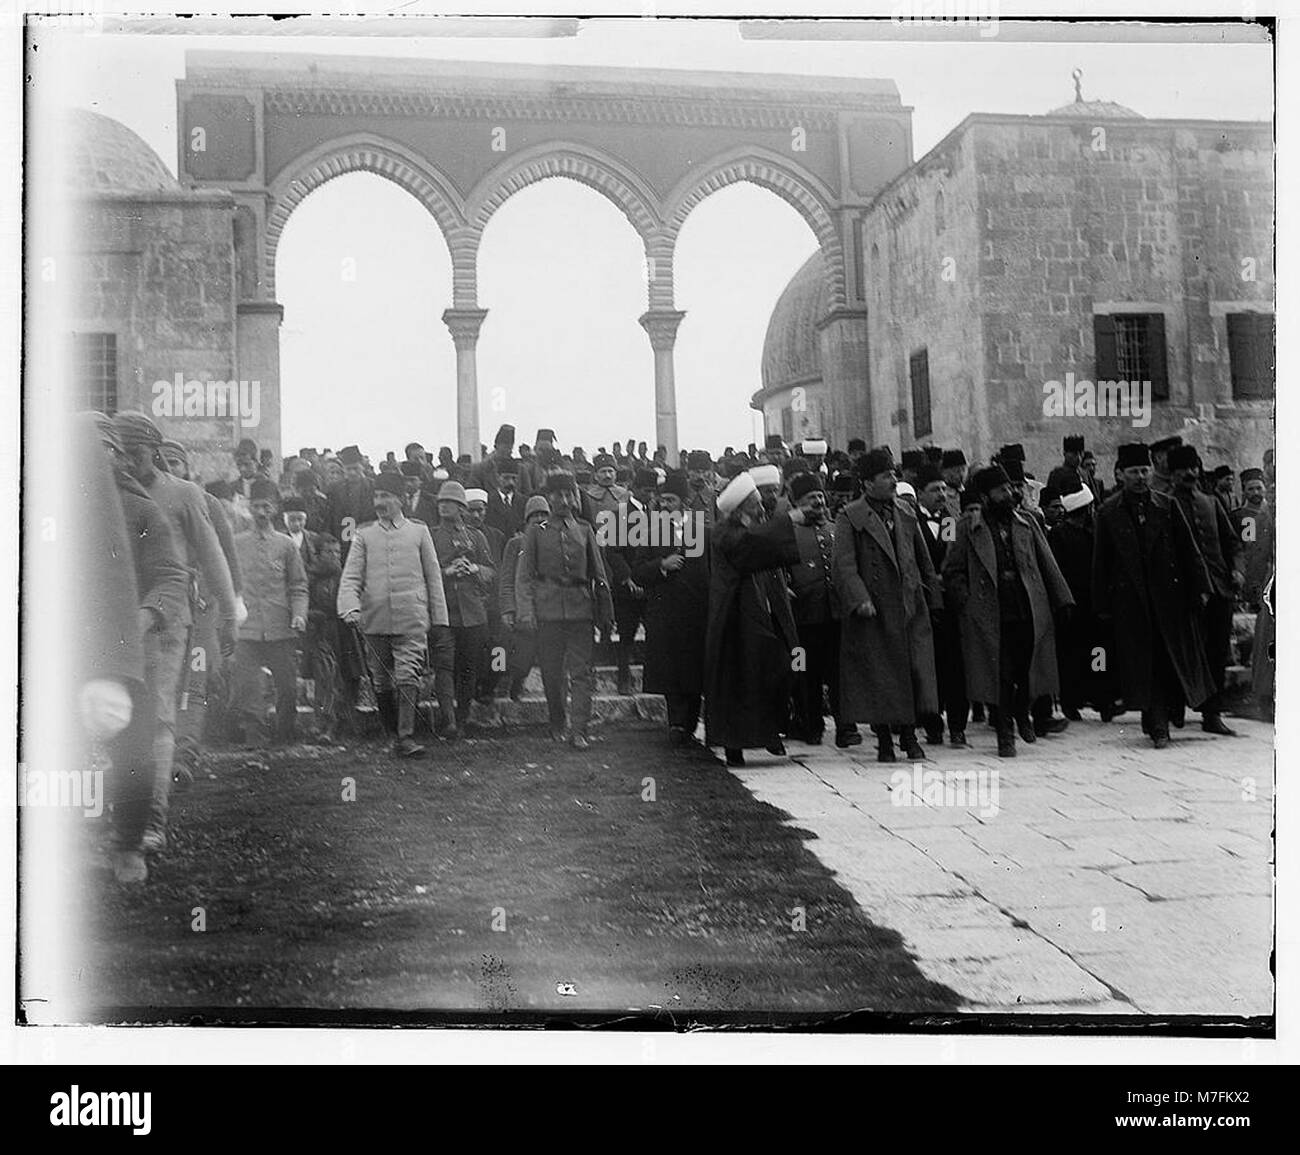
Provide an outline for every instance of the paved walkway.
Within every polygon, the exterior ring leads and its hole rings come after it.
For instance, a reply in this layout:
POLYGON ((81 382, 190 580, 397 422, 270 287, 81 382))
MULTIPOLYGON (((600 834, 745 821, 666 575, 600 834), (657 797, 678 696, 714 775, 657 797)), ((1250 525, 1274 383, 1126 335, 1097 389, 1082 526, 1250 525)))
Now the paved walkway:
POLYGON ((790 743, 790 759, 750 752, 738 776, 758 798, 784 810, 815 838, 809 844, 875 923, 898 930, 928 977, 951 987, 967 1000, 970 1012, 1261 1015, 1271 1013, 1273 727, 1233 718, 1237 739, 1204 735, 1194 714, 1165 751, 1153 751, 1131 715, 1108 726, 1086 716, 1063 735, 1020 746, 1017 759, 997 759, 993 733, 982 723, 970 725, 971 750, 931 747, 926 764, 877 764, 873 739, 864 726, 864 744, 849 751, 790 743))

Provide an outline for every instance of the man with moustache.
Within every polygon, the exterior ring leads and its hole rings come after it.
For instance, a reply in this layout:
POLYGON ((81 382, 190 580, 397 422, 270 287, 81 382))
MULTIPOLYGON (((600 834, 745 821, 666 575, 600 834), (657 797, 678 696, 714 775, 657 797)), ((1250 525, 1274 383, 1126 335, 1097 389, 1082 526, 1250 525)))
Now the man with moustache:
POLYGON ((1075 600, 1056 563, 1038 520, 1016 506, 1006 469, 996 464, 976 472, 974 484, 983 501, 979 519, 962 519, 943 566, 944 588, 959 615, 968 698, 990 703, 1000 758, 1016 756, 1015 729, 1026 743, 1039 737, 1030 716, 1031 702, 1057 693, 1059 678, 1055 645, 1055 615, 1068 613, 1075 600))
POLYGON ((824 486, 816 472, 797 473, 790 481, 790 499, 805 521, 794 529, 800 560, 788 569, 791 602, 803 659, 802 670, 796 665, 793 694, 795 722, 803 740, 814 745, 821 744, 824 732, 824 694, 835 722, 835 743, 840 749, 860 744, 862 740, 856 725, 841 721, 840 676, 841 611, 833 561, 835 530, 828 520, 824 486))
POLYGON ((1180 504, 1151 488, 1152 469, 1150 448, 1141 442, 1119 445, 1117 463, 1123 488, 1103 504, 1096 517, 1092 589, 1094 609, 1101 621, 1113 624, 1115 650, 1107 658, 1126 708, 1141 710, 1143 729, 1158 750, 1168 747, 1170 724, 1180 725, 1187 704, 1197 709, 1213 692, 1213 680, 1205 658, 1199 622, 1212 590, 1210 576, 1180 504))
POLYGON ((840 678, 844 723, 867 722, 876 736, 878 762, 896 761, 892 733, 897 731, 905 757, 917 762, 926 756, 914 732, 919 719, 938 710, 938 694, 934 663, 931 612, 942 608, 942 594, 917 517, 896 497, 897 479, 892 454, 874 449, 857 462, 864 495, 844 509, 836 523, 834 556, 838 589, 844 616, 840 678))
POLYGON ((779 756, 786 752, 780 734, 788 709, 793 656, 799 640, 782 574, 785 568, 798 563, 799 554, 793 527, 804 520, 799 510, 767 516, 752 472, 738 473, 717 498, 718 519, 711 534, 710 598, 705 656, 705 745, 723 748, 728 766, 744 766, 744 749, 762 747, 779 756))
POLYGON ((1243 504, 1233 511, 1231 518, 1235 533, 1242 546, 1242 563, 1244 578, 1241 599, 1245 606, 1254 613, 1259 608, 1261 591, 1273 564, 1275 524, 1273 508, 1267 497, 1267 485, 1264 470, 1249 467, 1240 474, 1243 493, 1243 504))
POLYGON ((394 738, 393 753, 406 758, 421 756, 425 750, 413 740, 420 677, 430 629, 448 631, 449 619, 438 557, 427 525, 407 518, 401 510, 405 487, 400 476, 385 473, 375 480, 372 496, 372 520, 357 526, 339 584, 337 612, 345 622, 362 630, 365 653, 376 690, 377 704, 386 729, 394 738))
POLYGON ((697 513, 703 517, 706 527, 711 527, 716 519, 717 476, 711 456, 707 451, 696 449, 688 454, 686 475, 688 483, 687 511, 697 513))

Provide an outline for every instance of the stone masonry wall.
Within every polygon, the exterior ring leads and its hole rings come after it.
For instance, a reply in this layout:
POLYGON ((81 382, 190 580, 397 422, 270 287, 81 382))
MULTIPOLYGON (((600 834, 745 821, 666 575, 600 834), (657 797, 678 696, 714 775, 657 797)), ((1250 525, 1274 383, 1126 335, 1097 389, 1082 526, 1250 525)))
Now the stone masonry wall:
POLYGON ((71 304, 65 329, 78 332, 109 332, 116 335, 119 409, 136 409, 152 416, 166 435, 189 447, 192 468, 208 479, 233 475, 230 451, 241 436, 258 437, 255 427, 242 431, 232 417, 167 415, 155 409, 154 383, 158 381, 229 381, 236 377, 235 310, 236 288, 231 215, 234 208, 227 198, 205 194, 195 199, 102 197, 78 203, 79 233, 73 258, 71 304))
POLYGON ((1224 312, 1242 303, 1272 307, 1272 150, 1268 126, 1047 118, 1010 121, 979 117, 969 127, 979 186, 977 221, 982 252, 979 297, 983 318, 987 406, 992 427, 1027 445, 1030 469, 1042 477, 1060 458, 1061 436, 1080 432, 1097 453, 1107 482, 1116 443, 1128 440, 1150 441, 1175 431, 1200 448, 1208 464, 1257 465, 1272 436, 1270 403, 1232 403, 1224 312), (1127 417, 1044 417, 1043 384, 1072 372, 1077 380, 1096 380, 1093 315, 1116 303, 1165 314, 1170 399, 1155 403, 1149 428, 1135 428, 1127 417))
POLYGON ((867 212, 863 224, 864 283, 867 301, 872 429, 864 432, 869 444, 888 444, 897 452, 924 443, 966 447, 967 454, 984 452, 992 437, 982 394, 983 357, 978 295, 981 263, 976 228, 977 183, 969 142, 955 134, 888 188, 867 212), (914 437, 909 357, 921 348, 928 349, 932 434, 914 437))

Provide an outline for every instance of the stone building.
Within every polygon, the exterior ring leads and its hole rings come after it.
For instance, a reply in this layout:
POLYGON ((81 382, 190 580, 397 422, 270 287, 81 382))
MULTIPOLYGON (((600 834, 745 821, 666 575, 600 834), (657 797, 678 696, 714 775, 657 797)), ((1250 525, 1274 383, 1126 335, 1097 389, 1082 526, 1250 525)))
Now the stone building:
POLYGON ((153 417, 166 434, 190 446, 192 465, 207 478, 231 474, 230 450, 245 436, 267 445, 278 445, 278 413, 264 411, 250 381, 242 391, 216 388, 239 380, 233 197, 219 190, 184 190, 152 149, 135 133, 111 118, 78 109, 64 121, 67 152, 61 182, 68 223, 66 260, 71 270, 58 324, 71 343, 67 367, 74 409, 139 410, 153 417))
MULTIPOLYGON (((1270 124, 1147 119, 1120 105, 1081 98, 1044 116, 972 115, 876 195, 860 221, 869 362, 864 382, 868 428, 856 430, 804 429, 903 449, 927 443, 963 446, 972 460, 985 459, 1006 441, 1025 443, 1030 468, 1042 476, 1059 460, 1062 436, 1082 433, 1107 469, 1117 442, 1181 433, 1211 464, 1258 465, 1273 436, 1273 144, 1270 124), (1151 381, 1149 425, 1135 424, 1133 416, 1078 415, 1059 403, 1067 385, 1079 400, 1099 381, 1151 381)), ((763 386, 752 403, 764 412, 768 432, 781 432, 795 387, 815 396, 816 340, 810 337, 800 302, 808 292, 807 265, 792 280, 773 313, 763 360, 763 386)))

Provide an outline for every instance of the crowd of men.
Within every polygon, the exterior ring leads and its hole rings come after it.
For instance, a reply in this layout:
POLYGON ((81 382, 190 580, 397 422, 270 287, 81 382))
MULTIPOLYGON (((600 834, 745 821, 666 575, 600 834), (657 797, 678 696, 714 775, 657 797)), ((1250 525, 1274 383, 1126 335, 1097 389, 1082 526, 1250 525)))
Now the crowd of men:
POLYGON ((93 711, 121 780, 114 807, 116 877, 130 883, 147 878, 147 856, 165 850, 170 787, 191 775, 219 704, 221 733, 254 747, 297 740, 298 679, 310 679, 324 741, 353 736, 365 685, 397 756, 419 758, 419 703, 430 682, 438 711, 430 729, 443 742, 464 734, 476 701, 491 720, 499 689, 517 700, 534 665, 540 669, 553 739, 588 747, 596 637, 612 646, 620 694, 632 693, 632 645, 644 630, 644 691, 666 697, 669 741, 680 752, 720 746, 733 766, 752 748, 783 754, 786 737, 820 744, 830 716, 837 747, 856 746, 869 726, 880 762, 926 757, 922 743, 968 746, 968 721, 988 720, 1000 755, 1061 732, 1088 707, 1106 720, 1135 709, 1155 748, 1164 748, 1191 708, 1209 734, 1232 735, 1222 716, 1235 610, 1250 609, 1271 623, 1273 549, 1272 460, 1237 477, 1226 466, 1210 471, 1180 438, 1120 445, 1109 486, 1080 437, 1070 436, 1043 484, 1027 471, 1023 447, 1011 444, 974 468, 961 450, 929 446, 894 454, 855 439, 841 452, 820 441, 683 452, 676 462, 638 442, 562 453, 551 429, 516 449, 514 428, 504 424, 479 462, 443 448, 434 462, 417 442, 373 465, 357 447, 300 451, 280 469, 249 440, 235 450, 236 476, 195 483, 186 450, 141 413, 84 415, 111 482, 85 498, 120 525, 129 550, 100 549, 88 560, 113 587, 86 630, 90 647, 117 654, 117 694, 97 676, 93 711), (266 731, 265 673, 274 685, 274 733, 266 731))

